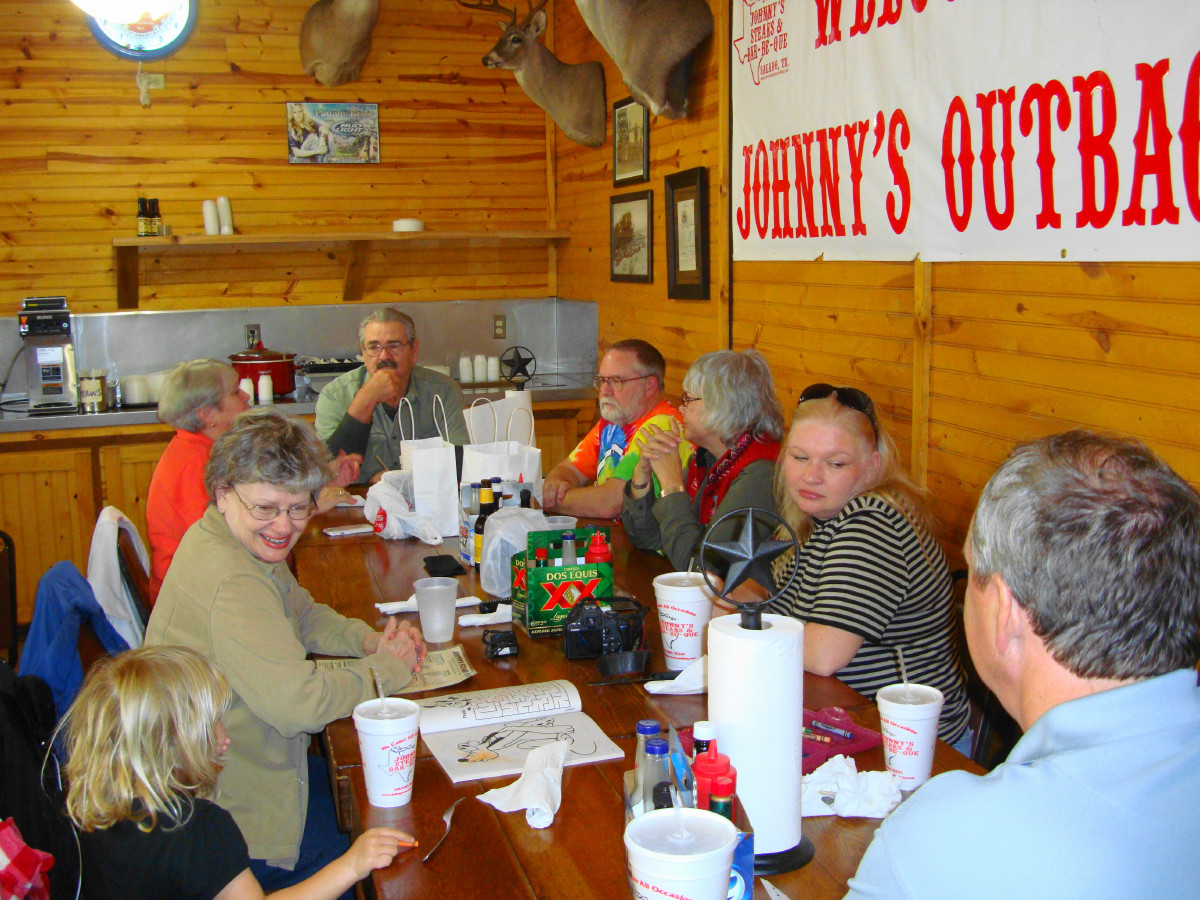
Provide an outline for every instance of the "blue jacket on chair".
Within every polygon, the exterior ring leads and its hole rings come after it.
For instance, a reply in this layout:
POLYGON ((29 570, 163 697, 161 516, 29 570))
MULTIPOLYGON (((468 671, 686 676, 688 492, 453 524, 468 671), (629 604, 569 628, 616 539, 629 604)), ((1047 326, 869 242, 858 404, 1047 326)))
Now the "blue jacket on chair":
POLYGON ((51 688, 57 713, 60 718, 67 710, 82 684, 83 672, 78 647, 79 628, 84 620, 89 621, 101 645, 111 656, 129 649, 128 644, 113 628, 96 599, 93 590, 73 563, 63 560, 51 567, 39 580, 31 625, 20 658, 19 673, 40 676, 51 688))

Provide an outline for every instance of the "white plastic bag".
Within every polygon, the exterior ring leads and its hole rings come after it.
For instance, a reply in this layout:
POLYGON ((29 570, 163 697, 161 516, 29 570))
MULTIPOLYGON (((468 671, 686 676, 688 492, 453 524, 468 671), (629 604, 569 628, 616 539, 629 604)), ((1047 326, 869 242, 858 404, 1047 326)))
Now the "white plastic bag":
POLYGON ((527 535, 533 531, 548 530, 549 526, 545 515, 539 510, 517 507, 504 507, 488 517, 485 526, 483 546, 483 555, 480 567, 480 583, 484 591, 491 595, 503 598, 511 596, 511 556, 527 548, 527 535))
POLYGON ((411 504, 413 476, 412 472, 390 471, 383 473, 380 481, 368 489, 364 514, 379 536, 386 539, 399 539, 415 537, 430 545, 441 546, 442 538, 438 528, 428 519, 417 514, 411 504))

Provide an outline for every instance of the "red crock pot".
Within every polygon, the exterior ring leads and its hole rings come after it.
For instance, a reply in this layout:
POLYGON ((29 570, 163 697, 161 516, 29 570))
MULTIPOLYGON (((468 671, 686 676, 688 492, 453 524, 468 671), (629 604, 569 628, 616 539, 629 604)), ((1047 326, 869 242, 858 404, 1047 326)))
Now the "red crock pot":
POLYGON ((228 357, 240 378, 250 378, 256 386, 261 374, 271 374, 274 394, 278 396, 292 393, 295 389, 295 353, 284 353, 265 349, 260 341, 253 348, 233 354, 228 357))

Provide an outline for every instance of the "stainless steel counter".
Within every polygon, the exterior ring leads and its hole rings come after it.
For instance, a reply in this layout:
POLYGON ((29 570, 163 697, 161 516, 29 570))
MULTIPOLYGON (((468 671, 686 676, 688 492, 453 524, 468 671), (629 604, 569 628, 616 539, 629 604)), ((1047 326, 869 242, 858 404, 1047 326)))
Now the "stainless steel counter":
MULTIPOLYGON (((30 415, 26 412, 0 410, 0 434, 41 431, 159 424, 155 407, 140 407, 132 409, 119 408, 101 413, 83 414, 30 415)), ((528 387, 533 403, 544 402, 582 400, 595 400, 596 394, 590 383, 591 373, 551 373, 536 376, 528 387)), ((291 415, 311 415, 315 413, 317 394, 303 385, 295 394, 279 399, 276 404, 281 411, 291 415)), ((503 396, 503 390, 475 390, 469 385, 464 387, 464 401, 467 406, 479 398, 499 398, 503 396)))

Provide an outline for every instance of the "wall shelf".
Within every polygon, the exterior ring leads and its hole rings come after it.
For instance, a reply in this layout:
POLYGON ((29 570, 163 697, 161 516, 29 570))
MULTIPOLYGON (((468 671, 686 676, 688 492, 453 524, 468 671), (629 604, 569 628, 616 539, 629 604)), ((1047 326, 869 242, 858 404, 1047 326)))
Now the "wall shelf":
POLYGON ((310 232, 276 235, 256 234, 212 236, 208 235, 174 235, 158 237, 118 237, 113 239, 118 310, 138 309, 140 292, 139 256, 144 253, 162 255, 187 254, 197 255, 242 252, 258 253, 303 250, 332 245, 344 246, 347 251, 342 300, 350 302, 363 299, 369 253, 373 244, 385 244, 401 247, 437 247, 452 248, 531 246, 553 246, 570 238, 568 231, 495 231, 425 232, 310 232))

